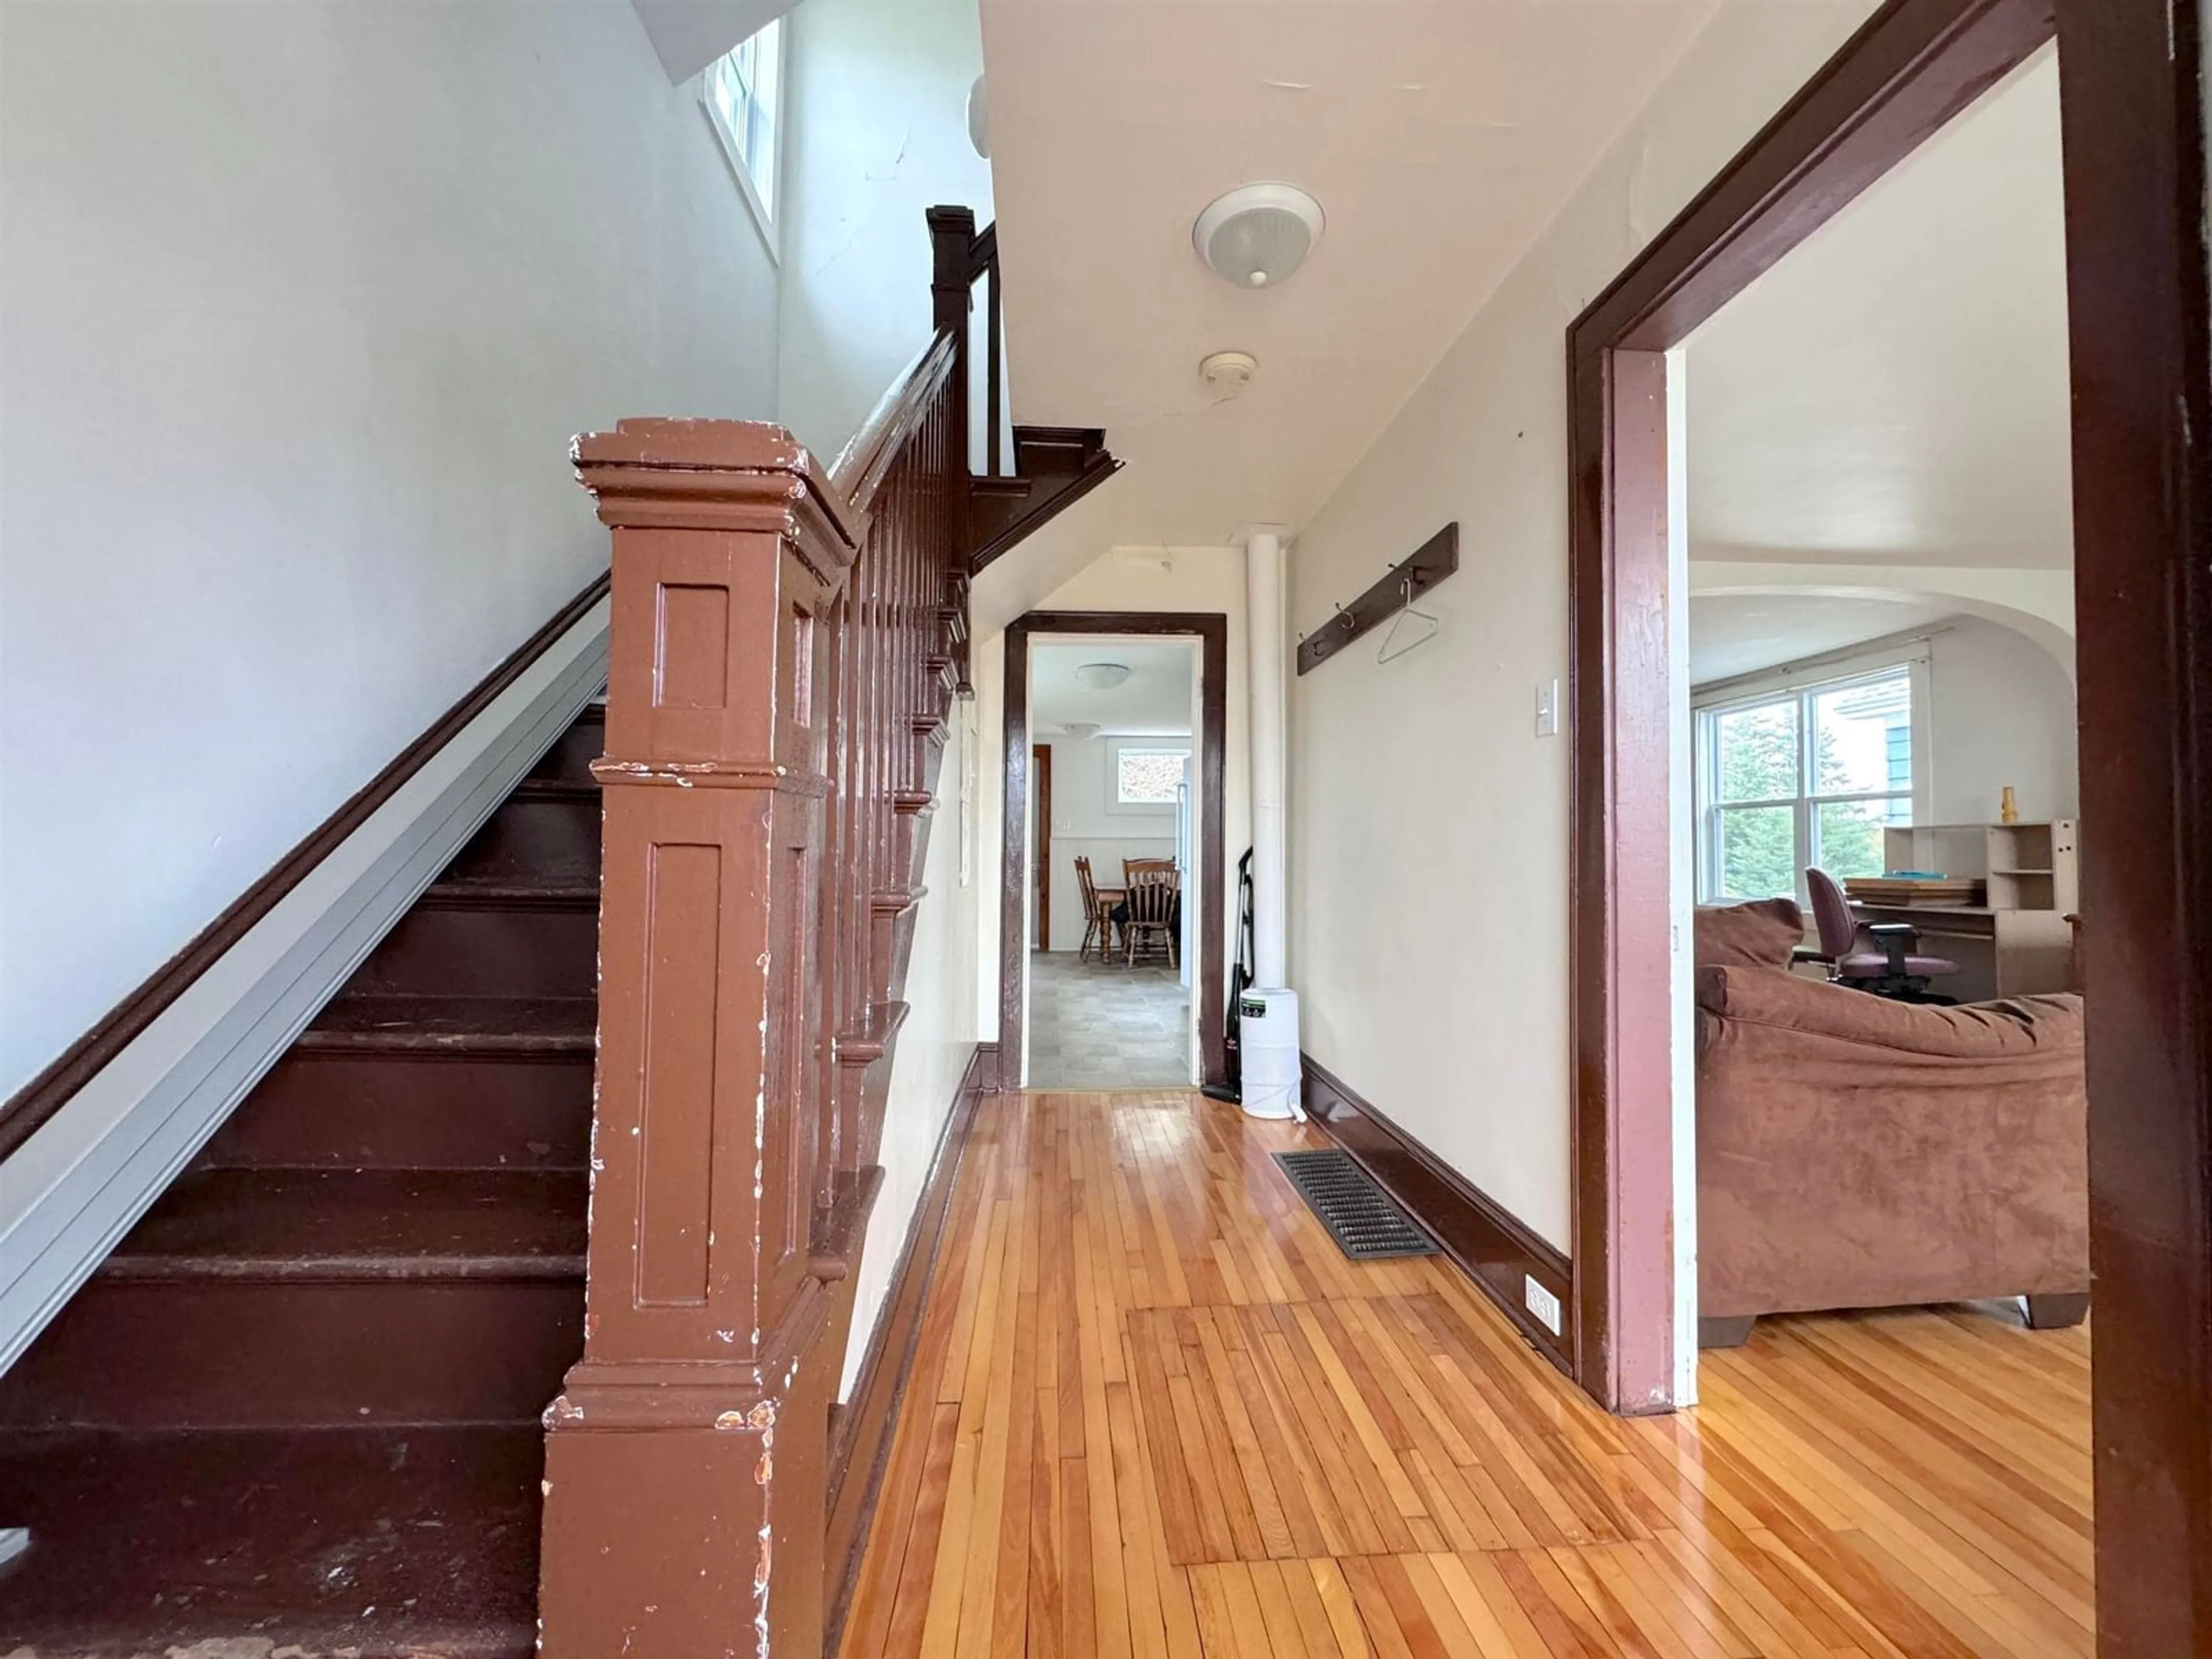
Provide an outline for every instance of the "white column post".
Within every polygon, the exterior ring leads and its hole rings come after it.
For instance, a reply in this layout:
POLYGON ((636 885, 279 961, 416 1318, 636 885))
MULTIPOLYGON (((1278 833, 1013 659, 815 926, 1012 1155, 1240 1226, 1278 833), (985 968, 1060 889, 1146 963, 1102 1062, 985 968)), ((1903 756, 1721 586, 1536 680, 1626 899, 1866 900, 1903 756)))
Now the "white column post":
POLYGON ((1285 683, 1284 674, 1284 556, 1280 535, 1271 528, 1254 528, 1248 538, 1248 668, 1249 681, 1250 790, 1254 845, 1254 967, 1256 989, 1282 989, 1287 976, 1285 940, 1285 683))

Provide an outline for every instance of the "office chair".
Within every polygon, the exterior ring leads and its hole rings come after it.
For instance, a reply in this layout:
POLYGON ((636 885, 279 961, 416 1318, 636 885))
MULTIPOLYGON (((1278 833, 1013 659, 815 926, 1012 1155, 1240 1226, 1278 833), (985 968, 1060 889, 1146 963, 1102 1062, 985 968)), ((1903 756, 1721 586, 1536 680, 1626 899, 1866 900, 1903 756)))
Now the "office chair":
POLYGON ((1806 872, 1820 944, 1820 957, 1830 963, 1832 981, 1897 1000, 1947 1005, 1954 1000, 1932 993, 1931 980, 1960 972, 1957 962, 1917 953, 1918 930, 1906 923, 1869 924, 1859 921, 1841 887, 1825 871, 1809 867, 1806 872))

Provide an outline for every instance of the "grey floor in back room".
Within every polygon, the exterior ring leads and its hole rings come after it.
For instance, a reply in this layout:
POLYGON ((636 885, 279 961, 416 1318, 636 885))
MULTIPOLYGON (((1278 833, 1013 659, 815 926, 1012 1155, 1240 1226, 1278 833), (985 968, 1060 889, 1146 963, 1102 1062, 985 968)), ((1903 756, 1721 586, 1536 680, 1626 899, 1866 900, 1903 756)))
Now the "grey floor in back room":
POLYGON ((1074 952, 1034 953, 1030 956, 1029 1087, 1099 1089, 1189 1086, 1188 994, 1175 969, 1163 966, 1122 967, 1118 962, 1080 962, 1074 952))

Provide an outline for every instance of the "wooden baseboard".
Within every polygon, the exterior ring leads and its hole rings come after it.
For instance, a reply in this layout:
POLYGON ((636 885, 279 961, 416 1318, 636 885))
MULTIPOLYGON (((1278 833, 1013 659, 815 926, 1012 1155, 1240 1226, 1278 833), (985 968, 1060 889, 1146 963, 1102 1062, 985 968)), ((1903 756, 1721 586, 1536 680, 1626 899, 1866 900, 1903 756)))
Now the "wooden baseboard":
POLYGON ((1530 1279, 1558 1299, 1564 1325, 1574 1305, 1572 1265, 1566 1255, 1533 1231, 1318 1063, 1302 1054, 1305 1103, 1310 1115, 1434 1236, 1448 1253, 1492 1299, 1527 1340, 1565 1374, 1575 1375, 1570 1337, 1541 1323, 1528 1307, 1527 1285, 1530 1279))
POLYGON ((951 1200, 979 1100, 998 1090, 999 1046, 978 1044, 963 1074, 849 1401, 837 1411, 832 1430, 828 1487, 828 1537, 823 1559, 830 1575, 823 1654, 835 1656, 858 1576, 920 1335, 951 1207, 951 1200))

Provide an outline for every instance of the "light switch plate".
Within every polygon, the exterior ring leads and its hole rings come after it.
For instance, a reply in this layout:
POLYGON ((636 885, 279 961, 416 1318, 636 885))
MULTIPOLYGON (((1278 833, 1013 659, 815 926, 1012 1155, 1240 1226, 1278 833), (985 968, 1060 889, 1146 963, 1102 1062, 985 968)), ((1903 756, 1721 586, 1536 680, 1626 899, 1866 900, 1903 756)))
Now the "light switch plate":
POLYGON ((1559 731, 1559 682, 1556 678, 1539 683, 1536 694, 1535 733, 1540 737, 1557 736, 1559 731))
POLYGON ((1562 1312, 1560 1300, 1531 1276, 1524 1274, 1524 1300, 1529 1310, 1554 1334, 1560 1334, 1562 1312))

